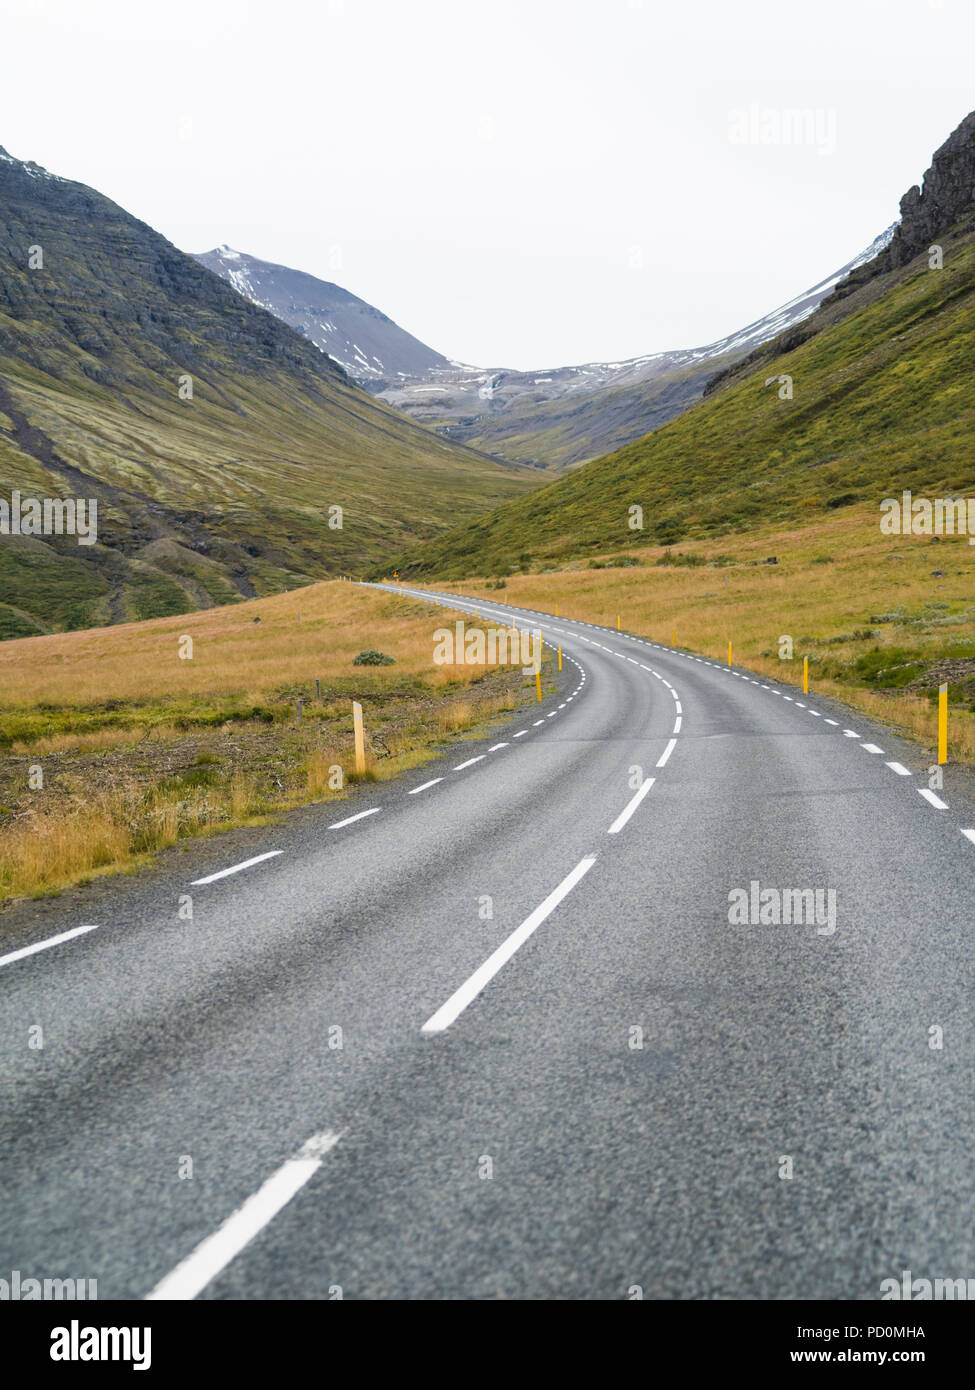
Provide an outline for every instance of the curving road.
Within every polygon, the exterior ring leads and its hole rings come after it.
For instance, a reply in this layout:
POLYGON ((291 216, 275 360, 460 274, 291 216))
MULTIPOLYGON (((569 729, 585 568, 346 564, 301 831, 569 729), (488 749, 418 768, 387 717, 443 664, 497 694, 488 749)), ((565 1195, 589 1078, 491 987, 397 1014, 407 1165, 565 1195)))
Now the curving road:
POLYGON ((936 795, 916 750, 831 702, 623 634, 478 601, 478 613, 540 626, 567 655, 559 692, 497 733, 393 783, 367 787, 344 807, 315 806, 279 825, 190 845, 144 877, 114 880, 53 903, 0 944, 0 1275, 97 1278, 99 1298, 878 1298, 885 1277, 966 1277, 975 1266, 972 1142, 974 798, 960 772, 936 795), (761 921, 800 902, 821 909, 811 922, 761 921))

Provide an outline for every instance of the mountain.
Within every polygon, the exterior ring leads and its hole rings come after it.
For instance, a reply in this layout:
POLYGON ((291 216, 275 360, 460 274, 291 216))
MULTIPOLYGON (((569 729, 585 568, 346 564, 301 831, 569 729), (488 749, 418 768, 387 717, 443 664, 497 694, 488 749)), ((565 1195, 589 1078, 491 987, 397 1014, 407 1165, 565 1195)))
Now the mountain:
POLYGON ((296 270, 261 260, 223 245, 213 250, 197 255, 195 259, 230 283, 242 296, 289 324, 345 369, 352 378, 362 384, 384 383, 450 366, 448 360, 405 331, 377 309, 337 285, 296 270))
POLYGON ((931 165, 924 175, 922 187, 915 185, 905 193, 900 202, 900 219, 888 248, 876 261, 861 268, 857 266, 841 289, 844 294, 871 278, 908 264, 917 256, 928 251, 930 245, 946 228, 963 226, 975 232, 975 112, 971 112, 933 155, 931 165))
POLYGON ((504 461, 557 472, 618 448, 676 417, 702 395, 709 378, 756 347, 807 318, 842 279, 877 256, 891 241, 894 225, 845 266, 803 293, 737 332, 701 348, 660 352, 630 359, 524 372, 498 368, 486 369, 450 361, 406 333, 376 309, 337 286, 222 246, 195 258, 228 281, 239 293, 297 329, 381 400, 446 437, 504 461))
POLYGON ((933 249, 937 236, 952 228, 956 238, 975 233, 975 112, 968 115, 932 157, 932 164, 923 177, 923 186, 912 186, 900 200, 900 220, 882 236, 878 255, 859 258, 823 301, 820 314, 802 326, 796 325, 769 344, 759 346, 739 363, 727 366, 709 381, 704 394, 710 394, 744 372, 768 362, 772 354, 796 348, 828 324, 841 320, 849 311, 844 301, 859 291, 859 304, 884 293, 891 282, 891 275, 933 249))
POLYGON ((0 534, 0 637, 174 613, 292 587, 370 562, 530 486, 530 477, 438 437, 361 391, 334 362, 275 316, 249 303, 222 280, 101 194, 0 152, 0 522, 18 490, 25 498, 91 498, 98 503, 98 543, 85 546, 70 536, 0 534))
POLYGON ((622 361, 589 363, 543 371, 525 372, 442 366, 390 385, 372 387, 383 400, 453 439, 504 459, 562 471, 626 444, 678 416, 703 394, 706 383, 714 373, 785 330, 804 321, 850 272, 874 259, 892 240, 893 225, 846 265, 811 288, 742 329, 704 347, 656 353, 622 361))
POLYGON ((547 486, 397 558, 402 574, 458 578, 555 564, 649 540, 667 544, 687 536, 719 536, 772 522, 786 527, 820 518, 860 500, 875 503, 906 488, 932 497, 975 491, 975 385, 971 372, 975 341, 975 181, 971 176, 975 120, 970 116, 935 156, 922 190, 906 194, 904 232, 875 260, 855 268, 811 315, 720 377, 703 400, 655 432, 547 486), (632 505, 643 507, 644 531, 628 529, 632 505), (943 251, 943 268, 931 268, 928 250, 936 241, 943 251))

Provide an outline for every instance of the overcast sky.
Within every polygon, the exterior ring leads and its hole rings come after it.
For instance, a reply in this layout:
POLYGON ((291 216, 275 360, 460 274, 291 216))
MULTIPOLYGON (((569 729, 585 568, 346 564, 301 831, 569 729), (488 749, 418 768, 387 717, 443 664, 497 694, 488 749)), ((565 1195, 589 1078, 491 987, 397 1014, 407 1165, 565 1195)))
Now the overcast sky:
POLYGON ((841 266, 896 217, 899 197, 926 169, 934 150, 975 104, 975 5, 972 0, 411 0, 338 0, 164 4, 148 0, 21 0, 4 7, 0 142, 10 153, 96 187, 189 252, 223 243, 340 283, 446 355, 481 365, 539 368, 701 345, 746 324, 841 266), (797 144, 783 122, 788 109, 810 112, 797 144))

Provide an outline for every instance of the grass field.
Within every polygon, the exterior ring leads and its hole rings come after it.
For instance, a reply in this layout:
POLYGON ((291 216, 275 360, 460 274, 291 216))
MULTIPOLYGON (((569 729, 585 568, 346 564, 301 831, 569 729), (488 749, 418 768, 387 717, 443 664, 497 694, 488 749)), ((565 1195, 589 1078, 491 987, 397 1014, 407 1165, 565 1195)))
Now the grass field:
POLYGON ((629 550, 543 573, 510 576, 500 592, 485 578, 454 583, 449 588, 547 611, 615 627, 618 614, 623 628, 660 642, 676 644, 713 658, 726 659, 730 640, 735 662, 783 681, 801 684, 803 658, 809 658, 810 690, 833 695, 902 730, 934 754, 937 730, 936 691, 941 681, 949 682, 950 759, 975 763, 975 551, 962 536, 931 542, 930 538, 882 536, 877 508, 859 506, 790 530, 759 528, 745 536, 629 550), (782 637, 792 638, 792 660, 780 658, 782 637))
POLYGON ((459 614, 439 613, 428 605, 331 580, 294 592, 180 617, 0 643, 0 899, 43 895, 101 873, 132 867, 187 835, 210 833, 277 813, 293 805, 347 796, 356 781, 387 778, 432 756, 436 748, 534 699, 534 682, 516 667, 435 665, 433 632, 459 614), (354 768, 351 699, 361 701, 367 737, 367 767, 361 776, 354 768), (352 665, 356 654, 371 648, 394 658, 392 665, 352 665))

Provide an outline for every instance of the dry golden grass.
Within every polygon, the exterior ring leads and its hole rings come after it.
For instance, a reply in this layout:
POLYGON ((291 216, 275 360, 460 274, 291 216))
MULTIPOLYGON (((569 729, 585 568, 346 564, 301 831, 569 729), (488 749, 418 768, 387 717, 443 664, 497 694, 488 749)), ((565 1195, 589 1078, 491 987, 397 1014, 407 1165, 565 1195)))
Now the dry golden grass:
POLYGON ((117 808, 74 806, 57 816, 32 815, 22 819, 3 833, 3 880, 8 891, 15 896, 41 891, 50 884, 73 882, 130 859, 130 836, 117 808))
MULTIPOLYGON (((913 693, 871 689, 851 670, 856 659, 871 650, 909 646, 921 662, 932 666, 947 656, 975 657, 975 549, 963 538, 888 537, 880 534, 877 508, 851 507, 838 516, 784 533, 767 529, 705 542, 686 542, 671 549, 713 563, 657 566, 665 547, 645 547, 624 552, 640 560, 637 567, 592 569, 580 562, 553 573, 512 575, 500 594, 488 589, 484 580, 464 581, 448 586, 458 592, 540 609, 615 627, 618 614, 625 629, 670 645, 675 629, 677 645, 725 661, 731 640, 735 663, 801 686, 803 656, 809 656, 811 688, 836 697, 898 727, 931 750, 936 746, 937 714, 930 701, 913 693), (909 621, 870 625, 871 616, 907 609, 909 621), (794 660, 779 660, 779 639, 788 634, 794 641, 794 660), (871 636, 855 639, 853 634, 872 626, 871 636), (762 563, 774 554, 777 565, 762 563)), ((975 719, 967 709, 951 708, 949 756, 957 761, 975 761, 975 719)))
POLYGON ((334 581, 232 608, 131 625, 0 644, 0 676, 6 696, 0 717, 38 729, 31 737, 14 739, 0 770, 0 866, 0 898, 41 895, 98 874, 130 866, 190 835, 218 831, 311 801, 343 798, 356 781, 384 780, 431 757, 435 746, 515 707, 529 693, 518 667, 490 677, 483 666, 434 666, 434 630, 460 615, 334 581), (349 695, 362 698, 366 717, 367 756, 365 772, 354 771, 349 695), (226 707, 227 697, 239 697, 243 713, 212 727, 196 727, 192 719, 226 707), (309 691, 318 676, 326 699, 307 703, 302 724, 295 720, 293 690, 309 691), (351 658, 370 647, 395 656, 393 666, 354 667, 351 658), (28 758, 43 761, 44 790, 26 792, 28 758), (104 716, 124 722, 74 729, 71 721, 104 716), (193 660, 178 658, 179 638, 193 636, 193 660), (247 715, 249 706, 275 711, 272 721, 247 715), (187 729, 165 720, 160 711, 189 718, 187 729))
POLYGON ((76 707, 108 701, 139 701, 224 695, 257 701, 268 691, 321 678, 324 684, 402 684, 403 678, 419 680, 431 688, 464 684, 484 672, 467 666, 433 666, 433 629, 459 615, 339 581, 329 581, 276 596, 170 618, 3 642, 0 646, 0 684, 6 705, 31 708, 43 703, 76 707), (355 654, 373 647, 396 659, 391 667, 353 667, 355 654), (180 659, 182 638, 192 638, 192 658, 180 659))
POLYGON ((108 728, 39 737, 28 741, 14 740, 11 744, 11 753, 37 756, 72 751, 88 751, 133 746, 145 741, 157 741, 180 736, 175 726, 163 724, 146 727, 138 726, 130 728, 108 728))

